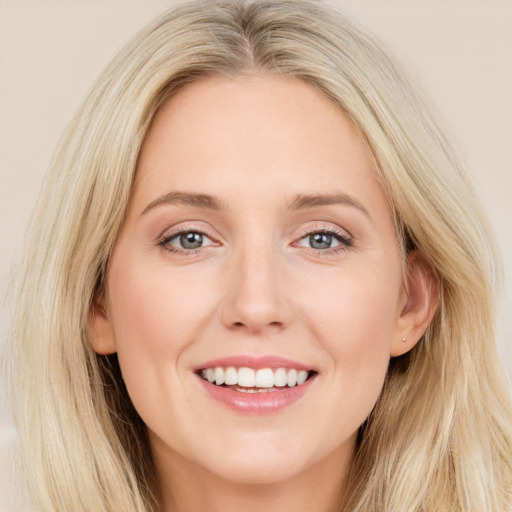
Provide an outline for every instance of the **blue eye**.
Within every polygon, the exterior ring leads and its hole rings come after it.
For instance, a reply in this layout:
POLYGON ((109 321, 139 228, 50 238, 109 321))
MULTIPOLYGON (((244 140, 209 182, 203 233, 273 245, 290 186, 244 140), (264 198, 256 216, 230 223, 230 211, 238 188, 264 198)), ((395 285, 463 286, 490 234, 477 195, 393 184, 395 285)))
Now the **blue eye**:
POLYGON ((188 249, 195 249, 201 247, 203 243, 203 234, 196 232, 188 232, 180 235, 176 237, 183 248, 188 249))
POLYGON ((337 242, 332 235, 324 233, 316 233, 308 236, 308 241, 311 247, 315 249, 328 249, 332 247, 332 242, 337 242))
POLYGON ((350 238, 344 234, 331 231, 317 231, 308 234, 308 235, 301 238, 298 245, 302 247, 308 247, 320 251, 325 251, 330 249, 341 250, 348 248, 352 245, 350 238))
POLYGON ((199 231, 190 230, 192 231, 183 231, 164 237, 159 244, 171 252, 184 251, 184 252, 193 250, 214 244, 213 242, 206 234, 199 231))
MULTIPOLYGON (((301 238, 294 245, 315 250, 318 253, 334 253, 345 250, 353 245, 352 240, 346 233, 328 230, 318 230, 309 233, 301 238)), ((215 245, 215 242, 204 232, 197 230, 183 230, 168 235, 164 235, 158 244, 169 252, 181 254, 185 255, 190 252, 196 251, 208 246, 215 245)))

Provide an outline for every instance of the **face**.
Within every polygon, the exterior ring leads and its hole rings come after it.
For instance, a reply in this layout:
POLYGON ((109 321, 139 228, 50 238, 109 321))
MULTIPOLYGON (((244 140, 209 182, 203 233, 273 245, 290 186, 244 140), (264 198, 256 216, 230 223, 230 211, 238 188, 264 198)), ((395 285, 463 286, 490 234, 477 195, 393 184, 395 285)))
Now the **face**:
POLYGON ((357 430, 373 408, 382 387, 391 353, 396 353, 407 328, 407 297, 402 280, 402 261, 390 209, 360 135, 342 111, 311 86, 293 78, 254 76, 241 78, 211 78, 189 85, 159 109, 141 152, 127 217, 113 250, 107 282, 107 315, 97 330, 96 349, 102 353, 117 351, 125 383, 135 407, 148 427, 153 454, 159 466, 183 464, 234 482, 281 482, 333 460, 338 465, 351 459, 357 430))

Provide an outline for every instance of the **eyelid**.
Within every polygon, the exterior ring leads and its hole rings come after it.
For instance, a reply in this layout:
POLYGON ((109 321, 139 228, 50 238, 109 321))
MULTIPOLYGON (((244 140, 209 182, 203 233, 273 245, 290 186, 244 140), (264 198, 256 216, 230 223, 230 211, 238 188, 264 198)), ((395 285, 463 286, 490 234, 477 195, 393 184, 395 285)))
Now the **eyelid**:
POLYGON ((160 235, 157 236, 157 240, 161 240, 185 232, 197 232, 205 235, 217 241, 219 237, 214 234, 213 230, 207 227, 204 222, 198 221, 184 221, 176 224, 163 230, 160 235))
POLYGON ((348 230, 336 225, 324 222, 320 222, 316 224, 310 224, 306 227, 301 228, 298 235, 297 234, 297 239, 301 239, 308 235, 315 233, 321 233, 334 234, 339 236, 344 239, 349 240, 354 240, 354 237, 348 230))
MULTIPOLYGON (((311 224, 306 227, 302 227, 290 245, 318 255, 322 254, 324 255, 335 254, 346 250, 353 246, 354 238, 352 234, 347 230, 339 226, 324 222, 320 222, 317 224, 311 224), (324 233, 332 236, 340 243, 333 247, 325 249, 317 249, 310 247, 299 245, 300 241, 309 236, 318 233, 324 233)), ((157 239, 157 244, 170 252, 174 252, 181 255, 185 255, 198 252, 212 246, 219 246, 223 244, 216 235, 208 228, 189 221, 177 225, 166 229, 157 239), (193 249, 180 248, 170 244, 170 241, 184 233, 189 233, 194 232, 199 233, 208 238, 212 243, 193 249)))
POLYGON ((207 234, 202 232, 198 230, 185 230, 183 231, 179 231, 175 233, 165 237, 163 241, 168 244, 178 249, 184 251, 189 251, 197 249, 187 249, 182 247, 178 247, 170 243, 175 240, 179 240, 183 234, 191 233, 195 233, 200 234, 203 238, 203 242, 205 238, 212 242, 200 247, 201 248, 207 247, 216 244, 207 234))
POLYGON ((312 252, 321 255, 335 254, 339 252, 344 251, 352 247, 354 243, 354 236, 346 230, 338 226, 337 226, 323 222, 317 225, 311 225, 305 228, 302 228, 299 234, 291 245, 294 246, 299 247, 309 252, 312 252), (325 249, 319 249, 309 248, 298 244, 305 238, 315 233, 322 233, 330 235, 336 238, 340 242, 337 246, 325 249))
POLYGON ((182 254, 187 254, 215 245, 217 246, 221 244, 217 236, 214 235, 210 229, 200 226, 193 222, 181 223, 171 228, 164 230, 162 234, 157 237, 156 244, 171 252, 176 252, 182 254), (170 245, 168 242, 184 233, 188 233, 193 232, 199 233, 208 238, 212 241, 212 243, 195 249, 186 249, 170 245), (173 251, 170 251, 169 247, 173 247, 173 251))

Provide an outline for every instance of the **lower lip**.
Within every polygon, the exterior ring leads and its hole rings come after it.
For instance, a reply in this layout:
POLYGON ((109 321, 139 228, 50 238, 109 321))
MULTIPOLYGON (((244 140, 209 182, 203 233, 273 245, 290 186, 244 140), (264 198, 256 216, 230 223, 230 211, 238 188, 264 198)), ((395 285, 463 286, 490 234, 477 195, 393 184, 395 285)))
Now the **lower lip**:
POLYGON ((215 385, 197 375, 203 387, 210 396, 233 410, 243 413, 258 414, 274 413, 290 405, 299 399, 310 389, 313 382, 316 378, 315 374, 300 386, 278 388, 276 391, 251 393, 247 393, 236 391, 230 388, 215 385))

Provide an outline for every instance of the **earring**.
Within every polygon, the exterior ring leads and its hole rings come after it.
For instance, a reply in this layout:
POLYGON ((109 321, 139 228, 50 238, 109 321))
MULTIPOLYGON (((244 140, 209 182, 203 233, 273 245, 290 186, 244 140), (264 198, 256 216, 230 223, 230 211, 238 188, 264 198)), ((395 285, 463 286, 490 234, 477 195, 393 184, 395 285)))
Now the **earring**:
POLYGON ((405 343, 407 341, 405 337, 402 337, 401 341, 405 343))

